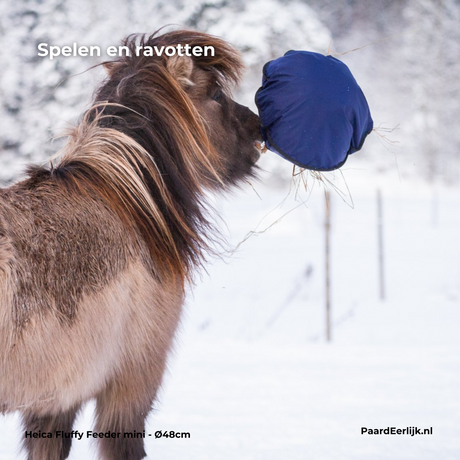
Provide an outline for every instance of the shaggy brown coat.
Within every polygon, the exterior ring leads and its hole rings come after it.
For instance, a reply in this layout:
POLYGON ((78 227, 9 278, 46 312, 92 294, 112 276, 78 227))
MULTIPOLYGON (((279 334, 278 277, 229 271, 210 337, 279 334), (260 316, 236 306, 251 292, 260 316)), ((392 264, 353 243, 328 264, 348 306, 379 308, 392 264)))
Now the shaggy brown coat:
MULTIPOLYGON (((120 438, 99 439, 101 459, 108 460, 138 460, 145 456, 142 439, 123 439, 123 432, 141 432, 162 380, 167 356, 180 316, 184 295, 184 286, 207 250, 211 227, 206 217, 205 190, 223 190, 251 175, 258 156, 254 143, 259 137, 257 116, 229 98, 229 86, 237 82, 243 65, 236 51, 223 41, 209 35, 183 30, 160 35, 128 37, 124 44, 134 51, 136 45, 161 46, 184 44, 215 47, 216 56, 195 58, 130 56, 106 64, 109 76, 95 95, 93 106, 85 113, 56 162, 49 168, 31 167, 27 179, 0 191, 0 407, 3 412, 21 411, 26 431, 71 431, 76 414, 84 402, 96 398, 96 431, 121 432, 120 438)), ((68 458, 71 439, 24 439, 29 460, 58 460, 68 458)))

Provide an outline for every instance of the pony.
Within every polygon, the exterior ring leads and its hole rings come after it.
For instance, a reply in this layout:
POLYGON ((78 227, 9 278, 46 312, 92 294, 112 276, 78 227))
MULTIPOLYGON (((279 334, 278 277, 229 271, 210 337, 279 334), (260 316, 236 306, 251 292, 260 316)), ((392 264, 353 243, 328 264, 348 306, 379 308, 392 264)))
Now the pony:
POLYGON ((145 457, 143 439, 128 435, 142 432, 158 391, 181 313, 186 286, 193 282, 193 274, 212 251, 213 229, 205 199, 209 191, 225 191, 254 176, 259 154, 259 119, 253 112, 232 100, 230 90, 240 79, 243 66, 238 51, 219 38, 194 31, 178 30, 162 34, 131 35, 122 42, 131 52, 104 65, 108 73, 76 127, 68 133, 68 141, 49 166, 28 167, 26 179, 0 191, 0 412, 20 411, 25 432, 23 446, 30 460, 65 460, 69 455, 73 422, 83 403, 93 399, 96 403, 94 433, 112 433, 97 440, 102 460, 138 460, 145 457), (179 45, 214 46, 215 56, 136 56, 136 46, 163 47, 179 45))

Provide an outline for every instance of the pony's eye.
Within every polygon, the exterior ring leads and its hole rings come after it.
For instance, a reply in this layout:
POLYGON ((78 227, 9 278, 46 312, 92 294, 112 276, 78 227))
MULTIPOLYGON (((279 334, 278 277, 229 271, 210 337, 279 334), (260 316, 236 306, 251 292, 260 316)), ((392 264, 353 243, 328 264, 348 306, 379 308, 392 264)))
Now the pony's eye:
POLYGON ((213 100, 217 102, 219 102, 223 93, 222 94, 222 90, 219 88, 214 94, 211 98, 213 100))

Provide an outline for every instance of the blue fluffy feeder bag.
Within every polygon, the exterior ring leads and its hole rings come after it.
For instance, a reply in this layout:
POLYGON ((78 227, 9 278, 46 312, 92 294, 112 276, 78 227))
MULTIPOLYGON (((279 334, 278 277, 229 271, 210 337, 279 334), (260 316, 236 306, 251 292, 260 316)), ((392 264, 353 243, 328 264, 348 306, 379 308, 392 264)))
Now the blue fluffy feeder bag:
POLYGON ((342 166, 349 155, 361 149, 366 137, 373 129, 373 122, 365 96, 347 66, 333 57, 305 51, 289 51, 283 56, 264 65, 262 87, 257 91, 255 99, 261 121, 261 132, 267 148, 300 167, 320 171, 330 171, 342 166))

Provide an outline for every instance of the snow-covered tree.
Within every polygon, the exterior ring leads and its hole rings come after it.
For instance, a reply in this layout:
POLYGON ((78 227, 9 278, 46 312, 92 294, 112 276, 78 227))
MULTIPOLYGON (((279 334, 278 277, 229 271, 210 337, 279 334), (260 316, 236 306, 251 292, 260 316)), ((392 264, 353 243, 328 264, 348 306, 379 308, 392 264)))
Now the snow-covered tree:
POLYGON ((325 52, 329 41, 329 34, 312 9, 300 0, 253 0, 249 1, 195 0, 187 1, 115 0, 111 1, 75 0, 19 0, 0 3, 0 116, 2 120, 0 134, 0 180, 7 181, 17 176, 27 161, 40 162, 47 158, 58 146, 49 142, 69 122, 75 123, 79 115, 90 100, 92 90, 103 76, 102 69, 85 70, 107 58, 62 57, 53 59, 38 56, 37 47, 39 43, 62 46, 74 43, 81 45, 98 45, 103 51, 110 45, 117 45, 127 34, 139 32, 151 33, 165 24, 193 28, 226 38, 243 52, 248 69, 247 78, 238 96, 247 104, 253 104, 254 94, 260 84, 262 65, 268 60, 279 56, 290 49, 307 49, 325 52))

